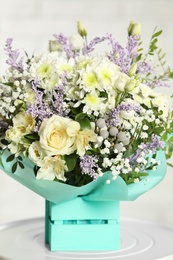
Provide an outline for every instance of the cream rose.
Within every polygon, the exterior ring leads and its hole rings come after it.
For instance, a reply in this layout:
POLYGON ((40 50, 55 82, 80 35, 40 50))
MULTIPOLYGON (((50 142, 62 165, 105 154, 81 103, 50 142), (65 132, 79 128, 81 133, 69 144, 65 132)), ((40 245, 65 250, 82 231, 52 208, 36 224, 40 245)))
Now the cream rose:
MULTIPOLYGON (((46 154, 49 155, 68 155, 74 152, 76 148, 75 141, 75 136, 73 135, 69 135, 67 131, 73 121, 71 119, 58 116, 59 115, 53 115, 52 117, 48 119, 44 119, 42 123, 39 131, 40 141, 40 145, 42 149, 44 149, 46 154)), ((73 123, 72 126, 73 128, 73 123)))

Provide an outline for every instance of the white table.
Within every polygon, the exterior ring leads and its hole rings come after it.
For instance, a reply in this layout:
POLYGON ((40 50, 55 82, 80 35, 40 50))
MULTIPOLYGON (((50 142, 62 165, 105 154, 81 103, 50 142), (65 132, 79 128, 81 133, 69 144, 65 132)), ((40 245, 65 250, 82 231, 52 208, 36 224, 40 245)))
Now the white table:
POLYGON ((147 222, 130 219, 121 219, 121 250, 117 251, 81 252, 50 252, 44 242, 44 218, 35 218, 16 222, 1 226, 0 227, 0 260, 55 260, 104 260, 108 259, 131 260, 154 260, 156 259, 173 260, 173 230, 162 226, 147 222))

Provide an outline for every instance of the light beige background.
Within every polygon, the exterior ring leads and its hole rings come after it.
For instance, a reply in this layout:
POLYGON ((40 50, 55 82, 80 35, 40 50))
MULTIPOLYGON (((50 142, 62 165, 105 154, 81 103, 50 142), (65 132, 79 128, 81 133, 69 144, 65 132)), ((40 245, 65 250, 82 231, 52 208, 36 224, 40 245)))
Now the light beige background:
MULTIPOLYGON (((111 32, 119 42, 126 44, 126 30, 130 21, 134 20, 142 24, 142 37, 145 42, 144 46, 146 47, 154 28, 158 25, 158 29, 163 29, 164 33, 160 39, 160 45, 166 50, 168 63, 173 67, 173 0, 88 0, 28 0, 0 0, 0 72, 2 73, 5 69, 5 56, 3 52, 4 42, 7 37, 12 37, 15 39, 14 43, 16 48, 25 49, 31 54, 34 50, 36 53, 47 50, 48 40, 52 38, 52 34, 62 32, 68 35, 72 34, 76 32, 76 20, 82 20, 88 30, 90 38, 111 32)), ((121 216, 153 221, 173 228, 173 169, 169 168, 164 181, 151 191, 144 195, 134 202, 121 202, 121 216)), ((44 215, 44 200, 40 197, 8 177, 2 172, 0 172, 0 224, 23 219, 44 215)), ((173 93, 173 86, 172 89, 163 89, 168 94, 173 93)))

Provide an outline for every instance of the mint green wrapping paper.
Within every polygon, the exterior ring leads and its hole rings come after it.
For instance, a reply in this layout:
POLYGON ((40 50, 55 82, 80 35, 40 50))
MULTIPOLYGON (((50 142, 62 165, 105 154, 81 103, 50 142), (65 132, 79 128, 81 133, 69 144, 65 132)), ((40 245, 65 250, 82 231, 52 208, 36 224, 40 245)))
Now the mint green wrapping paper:
POLYGON ((42 180, 37 180, 34 175, 33 168, 34 164, 28 159, 24 160, 25 169, 18 168, 14 175, 11 171, 11 168, 14 162, 6 162, 6 158, 11 154, 6 150, 2 156, 2 161, 5 168, 0 168, 5 172, 11 177, 31 190, 41 196, 47 200, 57 204, 74 199, 77 197, 82 197, 83 200, 88 201, 125 201, 134 200, 157 185, 164 177, 166 173, 167 164, 166 163, 165 155, 163 151, 158 151, 157 154, 156 160, 161 162, 156 171, 148 171, 149 175, 144 178, 140 182, 127 185, 126 184, 121 177, 118 176, 116 180, 111 182, 110 184, 106 184, 106 180, 110 177, 108 172, 104 173, 103 177, 99 178, 99 179, 81 187, 76 187, 58 182, 54 181, 42 180))

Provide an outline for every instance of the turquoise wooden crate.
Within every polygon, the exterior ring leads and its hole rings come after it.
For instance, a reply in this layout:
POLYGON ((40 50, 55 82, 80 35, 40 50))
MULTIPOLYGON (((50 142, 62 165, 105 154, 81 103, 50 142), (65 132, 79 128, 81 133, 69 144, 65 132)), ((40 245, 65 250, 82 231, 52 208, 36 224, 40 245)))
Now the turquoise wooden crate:
POLYGON ((57 205, 46 200, 45 232, 45 241, 49 246, 51 251, 86 251, 93 250, 91 251, 102 250, 116 250, 120 249, 120 228, 119 219, 120 205, 119 201, 109 202, 100 202, 84 201, 81 197, 77 197, 76 199, 66 202, 57 205))

